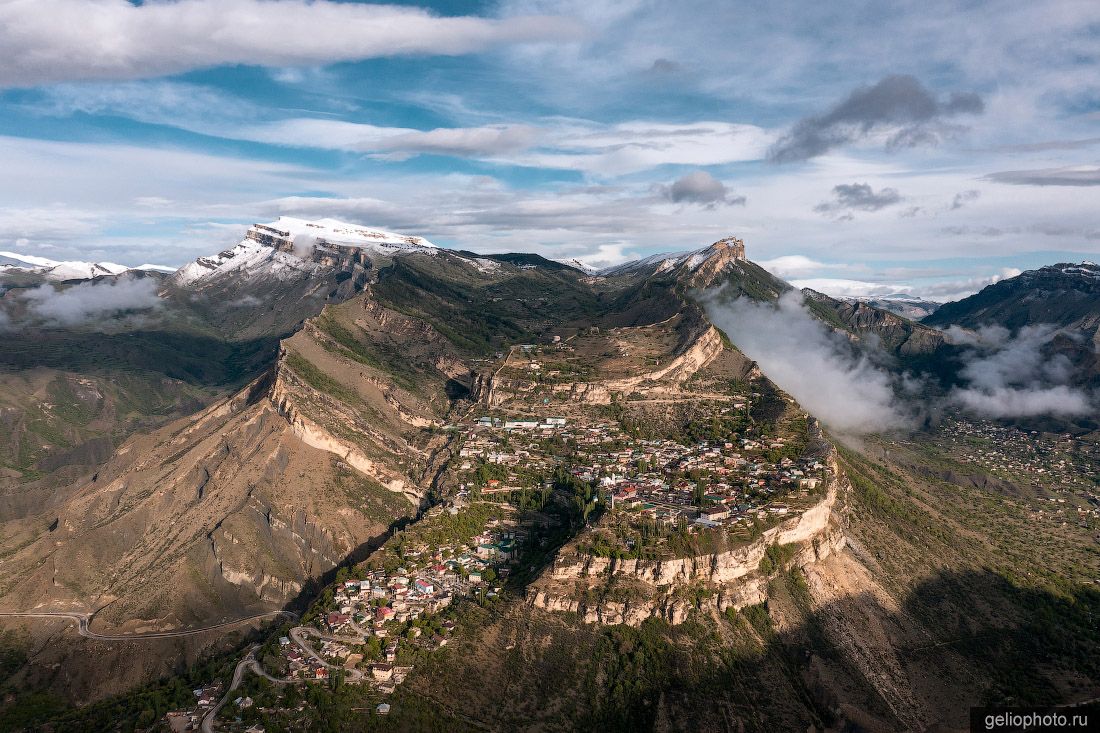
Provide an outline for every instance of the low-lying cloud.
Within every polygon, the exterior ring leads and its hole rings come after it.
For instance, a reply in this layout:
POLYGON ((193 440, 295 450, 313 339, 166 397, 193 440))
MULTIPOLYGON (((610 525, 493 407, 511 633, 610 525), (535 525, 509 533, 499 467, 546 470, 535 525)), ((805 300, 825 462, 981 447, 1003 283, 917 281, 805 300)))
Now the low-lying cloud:
POLYGON ((1050 355, 1045 347, 1063 332, 1051 325, 1027 326, 1014 333, 998 325, 973 331, 953 326, 943 332, 948 342, 960 347, 959 384, 946 393, 929 401, 926 380, 889 368, 869 337, 859 345, 819 321, 806 307, 802 292, 791 291, 772 304, 741 298, 726 302, 721 293, 705 296, 703 303, 712 322, 724 331, 745 354, 757 362, 765 374, 834 431, 854 435, 914 427, 921 420, 933 417, 950 407, 984 418, 1079 417, 1097 412, 1094 396, 1073 385, 1074 367, 1063 354, 1050 355))
POLYGON ((807 117, 801 120, 769 150, 768 158, 779 163, 803 161, 819 156, 839 146, 858 141, 876 133, 887 133, 886 146, 887 150, 936 144, 959 126, 946 124, 946 119, 962 114, 978 114, 984 110, 984 103, 980 96, 971 92, 956 92, 941 100, 911 75, 890 75, 872 86, 857 88, 845 99, 824 114, 807 117))
POLYGON ((157 282, 152 278, 119 277, 89 281, 66 287, 58 287, 47 283, 27 291, 20 296, 25 304, 27 315, 30 319, 57 326, 71 326, 85 324, 98 324, 141 312, 146 312, 159 308, 162 302, 157 294, 157 282))
POLYGON ((835 430, 843 433, 862 434, 906 427, 914 422, 902 401, 895 397, 895 388, 903 388, 894 375, 874 363, 868 355, 855 350, 848 339, 829 330, 805 308, 801 292, 793 291, 780 298, 778 304, 760 303, 744 298, 722 303, 719 296, 709 298, 704 304, 712 322, 726 333, 742 351, 757 362, 768 377, 797 399, 803 407, 835 430))
POLYGON ((1047 324, 1024 326, 1015 335, 1002 326, 988 326, 972 332, 953 326, 944 332, 949 342, 968 348, 963 355, 964 364, 959 374, 964 385, 952 390, 948 398, 955 404, 982 417, 997 418, 1040 416, 1072 417, 1090 414, 1097 409, 1086 392, 1069 384, 1073 375, 1073 366, 1064 354, 1046 355, 1043 348, 1060 333, 1058 328, 1047 324))

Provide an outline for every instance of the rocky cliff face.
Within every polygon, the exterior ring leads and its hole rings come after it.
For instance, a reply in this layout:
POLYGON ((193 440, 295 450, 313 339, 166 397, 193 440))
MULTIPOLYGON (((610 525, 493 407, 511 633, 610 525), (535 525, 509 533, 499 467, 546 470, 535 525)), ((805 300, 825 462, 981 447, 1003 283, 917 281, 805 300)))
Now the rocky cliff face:
MULTIPOLYGON (((291 430, 303 443, 313 448, 333 454, 359 472, 377 481, 391 491, 399 493, 409 493, 418 500, 421 493, 419 489, 403 476, 381 461, 368 457, 361 446, 349 439, 338 437, 316 421, 307 417, 299 407, 294 394, 305 386, 285 366, 284 354, 275 368, 276 375, 267 398, 276 411, 288 421, 291 430)), ((335 400, 326 400, 329 421, 354 421, 356 416, 342 414, 347 408, 335 400)), ((313 393, 312 398, 321 397, 313 393)))
MULTIPOLYGON (((725 347, 720 333, 712 326, 708 325, 691 341, 689 346, 658 369, 623 378, 563 383, 552 387, 556 396, 573 401, 591 404, 609 404, 614 394, 646 393, 650 386, 660 385, 662 389, 674 388, 689 379, 719 356, 725 347)), ((498 406, 535 388, 535 382, 504 378, 495 373, 479 374, 475 378, 472 396, 489 406, 498 406)))
POLYGON ((792 561, 797 567, 807 567, 825 559, 845 546, 840 496, 847 490, 847 483, 833 457, 830 462, 833 477, 824 497, 818 504, 766 531, 752 543, 729 551, 700 556, 659 560, 617 559, 601 558, 565 550, 541 578, 529 587, 527 601, 537 608, 576 613, 589 623, 637 625, 651 616, 659 616, 674 624, 683 622, 694 603, 718 611, 760 603, 766 600, 767 578, 760 573, 761 562, 769 546, 794 544, 798 548, 792 561), (630 599, 602 599, 593 603, 587 600, 590 594, 578 592, 608 586, 613 583, 625 584, 630 599), (679 591, 697 585, 712 591, 705 599, 685 599, 679 591))
MULTIPOLYGON (((339 460, 303 441, 284 417, 265 401, 251 403, 244 394, 216 405, 197 417, 130 441, 49 518, 12 525, 8 541, 27 542, 8 557, 0 581, 0 601, 7 608, 24 608, 24 599, 33 599, 38 607, 74 607, 100 611, 101 621, 118 627, 146 618, 164 629, 279 607, 294 598, 304 580, 327 571, 363 542, 382 531, 390 520, 365 513, 339 491, 339 460)), ((402 499, 393 506, 414 508, 402 499)))
POLYGON ((0 550, 7 555, 0 569, 0 607, 25 610, 28 598, 38 607, 99 610, 98 623, 122 627, 138 623, 171 628, 278 608, 293 600, 308 579, 324 573, 388 527, 394 519, 413 513, 421 495, 417 466, 429 464, 432 447, 411 442, 432 417, 418 401, 393 388, 374 370, 324 350, 309 326, 287 342, 270 372, 233 396, 149 434, 136 436, 120 447, 98 472, 71 488, 48 514, 4 522, 0 550))

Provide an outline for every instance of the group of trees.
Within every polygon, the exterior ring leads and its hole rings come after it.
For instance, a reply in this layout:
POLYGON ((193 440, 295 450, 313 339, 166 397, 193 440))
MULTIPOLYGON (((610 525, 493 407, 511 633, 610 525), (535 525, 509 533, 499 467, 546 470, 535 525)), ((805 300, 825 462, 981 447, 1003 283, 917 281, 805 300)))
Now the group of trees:
POLYGON ((568 497, 567 503, 568 507, 567 518, 571 530, 576 530, 588 524, 589 520, 597 518, 602 514, 606 507, 592 481, 586 481, 575 476, 564 466, 558 466, 553 475, 552 484, 553 488, 568 497))
POLYGON ((230 653, 207 658, 190 667, 185 674, 164 679, 144 685, 126 694, 80 707, 70 707, 59 697, 45 692, 22 696, 5 705, 0 705, 0 732, 19 731, 39 728, 45 721, 49 721, 49 729, 60 731, 120 731, 124 733, 146 729, 153 725, 169 711, 195 705, 192 689, 218 679, 228 682, 237 658, 248 640, 230 653))

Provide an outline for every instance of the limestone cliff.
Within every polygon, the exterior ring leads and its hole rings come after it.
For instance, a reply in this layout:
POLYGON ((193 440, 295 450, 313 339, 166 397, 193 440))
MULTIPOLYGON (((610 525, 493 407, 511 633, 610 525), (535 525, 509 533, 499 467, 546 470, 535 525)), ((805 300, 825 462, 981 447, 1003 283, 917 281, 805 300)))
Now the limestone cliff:
POLYGON ((755 541, 728 551, 699 556, 653 560, 597 558, 578 551, 576 541, 563 549, 556 560, 528 590, 527 601, 537 608, 577 613, 588 623, 637 625, 651 616, 660 616, 674 624, 683 622, 692 606, 719 611, 760 603, 766 600, 767 579, 759 570, 769 545, 797 545, 792 562, 797 567, 809 567, 845 547, 841 496, 847 489, 847 482, 832 455, 829 461, 831 476, 825 495, 817 504, 765 531, 755 541), (682 590, 700 586, 707 590, 705 597, 685 598, 682 590), (615 586, 620 589, 609 594, 602 592, 615 586), (614 598, 616 592, 629 598, 614 598))

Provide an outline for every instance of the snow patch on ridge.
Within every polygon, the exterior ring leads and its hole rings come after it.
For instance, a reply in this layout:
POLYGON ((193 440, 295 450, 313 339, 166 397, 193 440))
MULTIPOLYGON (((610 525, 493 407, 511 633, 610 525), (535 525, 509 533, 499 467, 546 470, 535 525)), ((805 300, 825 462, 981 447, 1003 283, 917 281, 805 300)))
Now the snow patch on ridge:
POLYGON ((313 221, 281 216, 276 222, 252 225, 244 239, 234 247, 211 257, 201 257, 179 269, 173 277, 174 284, 184 287, 231 273, 248 273, 254 277, 287 280, 315 272, 323 267, 310 259, 315 251, 331 251, 342 248, 355 248, 386 256, 410 252, 437 253, 439 249, 426 239, 343 222, 327 218, 313 221))
POLYGON ((0 260, 15 260, 0 264, 0 272, 9 272, 17 270, 43 274, 47 279, 55 281, 91 279, 95 277, 119 275, 132 270, 153 270, 163 272, 174 272, 175 268, 159 265, 146 264, 136 267, 132 267, 110 262, 59 261, 42 257, 0 250, 0 260))

